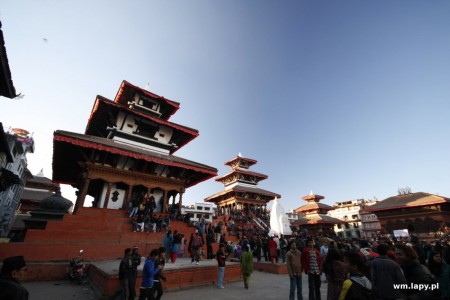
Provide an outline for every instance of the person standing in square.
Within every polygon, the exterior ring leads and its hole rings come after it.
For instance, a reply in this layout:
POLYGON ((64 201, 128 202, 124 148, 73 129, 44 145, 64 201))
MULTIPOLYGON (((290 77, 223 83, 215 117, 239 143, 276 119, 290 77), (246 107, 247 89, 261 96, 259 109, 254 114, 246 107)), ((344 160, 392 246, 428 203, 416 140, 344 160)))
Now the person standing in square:
POLYGON ((223 289, 223 281, 225 269, 225 262, 227 255, 225 251, 225 246, 224 244, 220 244, 219 248, 216 254, 216 258, 218 263, 218 270, 219 268, 218 275, 218 282, 217 286, 219 289, 223 289))
POLYGON ((311 239, 307 241, 307 246, 304 250, 302 254, 302 267, 304 271, 308 276, 309 300, 320 300, 321 296, 320 292, 322 267, 322 259, 318 250, 314 246, 314 240, 311 239))
POLYGON ((243 248, 243 252, 241 256, 240 257, 240 268, 244 283, 245 288, 248 289, 249 287, 249 283, 251 275, 253 272, 253 256, 251 252, 249 251, 250 247, 249 243, 247 246, 243 248))
POLYGON ((286 255, 286 263, 288 272, 290 279, 290 287, 289 300, 295 300, 295 290, 297 287, 297 300, 303 300, 302 291, 302 264, 301 260, 302 252, 297 249, 296 241, 291 241, 289 244, 289 250, 286 255))
POLYGON ((0 299, 17 300, 29 300, 29 293, 27 289, 21 285, 21 282, 25 280, 27 269, 25 261, 23 256, 14 256, 3 259, 3 265, 0 276, 0 299))

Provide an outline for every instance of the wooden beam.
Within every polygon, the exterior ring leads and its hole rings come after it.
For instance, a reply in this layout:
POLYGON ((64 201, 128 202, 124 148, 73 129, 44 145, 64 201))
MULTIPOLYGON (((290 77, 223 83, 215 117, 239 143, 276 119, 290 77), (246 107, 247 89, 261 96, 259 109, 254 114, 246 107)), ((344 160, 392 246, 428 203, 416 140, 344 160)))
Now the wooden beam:
POLYGON ((78 195, 75 205, 73 213, 76 214, 79 208, 83 206, 88 189, 89 188, 90 180, 89 178, 86 178, 83 184, 83 188, 82 189, 78 195))
POLYGON ((112 183, 108 182, 107 192, 106 192, 104 204, 103 208, 108 208, 109 198, 110 200, 110 194, 112 186, 112 183))

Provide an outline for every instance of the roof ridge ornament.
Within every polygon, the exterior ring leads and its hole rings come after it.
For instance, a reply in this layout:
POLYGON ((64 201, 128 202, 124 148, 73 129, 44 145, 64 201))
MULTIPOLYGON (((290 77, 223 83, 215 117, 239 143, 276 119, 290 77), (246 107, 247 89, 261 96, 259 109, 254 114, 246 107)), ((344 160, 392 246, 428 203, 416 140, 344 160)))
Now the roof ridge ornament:
POLYGON ((404 195, 411 194, 412 192, 410 187, 405 187, 403 188, 398 188, 398 195, 404 195))

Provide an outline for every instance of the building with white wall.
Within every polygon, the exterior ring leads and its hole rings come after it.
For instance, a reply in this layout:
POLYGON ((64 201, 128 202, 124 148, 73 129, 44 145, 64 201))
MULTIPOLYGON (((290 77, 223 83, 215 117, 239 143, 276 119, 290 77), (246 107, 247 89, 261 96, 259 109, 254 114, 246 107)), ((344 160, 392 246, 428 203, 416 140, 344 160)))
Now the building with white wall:
POLYGON ((362 229, 363 236, 368 237, 376 237, 381 231, 381 225, 375 213, 370 212, 363 210, 362 210, 360 214, 361 217, 362 229))
POLYGON ((334 206, 333 204, 334 209, 329 211, 328 214, 330 216, 344 221, 344 224, 338 224, 334 225, 334 230, 339 237, 344 238, 358 238, 364 236, 362 225, 360 212, 362 207, 368 206, 376 203, 374 200, 358 199, 354 200, 340 202, 336 202, 334 206))
POLYGON ((19 206, 22 194, 27 178, 31 176, 27 168, 27 161, 26 154, 34 152, 34 140, 28 131, 22 129, 14 128, 4 133, 5 149, 2 156, 2 165, 0 165, 0 237, 7 237, 10 229, 15 218, 16 212, 19 206))
POLYGON ((300 216, 303 216, 303 214, 300 214, 296 212, 292 209, 290 210, 286 213, 286 214, 288 218, 289 221, 291 222, 299 220, 300 216))
POLYGON ((205 219, 206 223, 212 223, 213 217, 215 213, 215 208, 216 206, 212 203, 195 203, 195 204, 182 208, 182 214, 189 214, 190 216, 190 221, 196 222, 200 221, 202 215, 205 219))

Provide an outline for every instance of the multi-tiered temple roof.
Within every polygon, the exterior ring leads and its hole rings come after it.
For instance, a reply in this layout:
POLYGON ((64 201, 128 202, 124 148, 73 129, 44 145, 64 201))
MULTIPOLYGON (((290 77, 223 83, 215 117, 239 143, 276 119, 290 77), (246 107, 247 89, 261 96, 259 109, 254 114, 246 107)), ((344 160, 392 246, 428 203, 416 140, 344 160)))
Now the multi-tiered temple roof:
POLYGON ((302 199, 308 202, 307 204, 295 209, 295 212, 305 215, 303 217, 296 221, 292 223, 292 226, 298 226, 303 227, 308 229, 310 234, 316 234, 321 233, 332 234, 334 224, 340 224, 344 222, 340 220, 326 215, 328 211, 334 208, 330 206, 319 202, 326 197, 320 195, 316 195, 311 192, 309 195, 303 197, 302 199))
POLYGON ((224 190, 213 195, 205 199, 206 202, 212 202, 218 205, 219 209, 225 209, 225 213, 229 209, 251 207, 255 207, 259 208, 266 205, 270 201, 281 196, 280 195, 257 187, 257 186, 260 181, 268 178, 268 175, 263 174, 247 170, 258 161, 243 157, 239 155, 228 162, 224 163, 232 168, 230 172, 217 178, 216 181, 220 182, 226 186, 224 190))
POLYGON ((197 130, 171 122, 168 120, 179 108, 179 103, 168 99, 123 81, 113 101, 101 96, 97 96, 84 134, 58 130, 54 132, 53 181, 61 183, 68 183, 82 191, 78 197, 82 203, 83 194, 96 198, 95 205, 106 208, 124 208, 132 197, 144 193, 151 193, 156 197, 161 198, 165 205, 163 209, 167 208, 167 198, 184 192, 187 188, 217 175, 217 169, 209 166, 178 157, 172 154, 199 135, 197 130))

